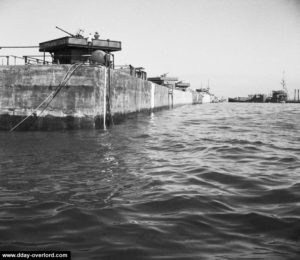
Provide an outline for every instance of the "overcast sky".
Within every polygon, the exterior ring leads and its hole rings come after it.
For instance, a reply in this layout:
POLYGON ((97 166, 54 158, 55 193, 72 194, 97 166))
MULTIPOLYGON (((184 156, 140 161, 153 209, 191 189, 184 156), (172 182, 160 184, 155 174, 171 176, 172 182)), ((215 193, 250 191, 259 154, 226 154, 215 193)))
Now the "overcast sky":
MULTIPOLYGON (((292 97, 295 88, 300 89, 300 0, 108 0, 0 0, 0 46, 11 45, 37 45, 41 42, 65 36, 63 32, 57 30, 54 26, 59 26, 70 32, 75 33, 80 28, 84 28, 86 34, 98 31, 101 38, 122 41, 122 51, 116 54, 116 64, 128 64, 145 67, 149 77, 169 72, 169 76, 177 76, 182 80, 191 83, 194 89, 206 85, 209 79, 212 92, 219 96, 244 96, 255 93, 268 93, 272 90, 281 89, 280 82, 283 70, 285 71, 289 92, 292 97)), ((8 49, 0 49, 0 55, 9 54, 32 54, 37 52, 31 49, 16 50, 8 49)))

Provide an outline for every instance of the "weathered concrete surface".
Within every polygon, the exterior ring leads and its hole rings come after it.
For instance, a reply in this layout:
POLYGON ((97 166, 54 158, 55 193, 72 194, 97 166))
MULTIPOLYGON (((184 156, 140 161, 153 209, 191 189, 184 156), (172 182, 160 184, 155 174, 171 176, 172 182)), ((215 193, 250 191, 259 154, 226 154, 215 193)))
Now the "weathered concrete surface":
POLYGON ((174 90, 173 94, 173 98, 174 106, 188 104, 192 104, 193 102, 193 96, 192 92, 188 91, 174 90))
MULTIPOLYGON (((36 66, 6 66, 0 68, 0 129, 9 129, 24 116, 30 115, 39 104, 59 85, 70 66, 65 65, 53 66, 38 65, 36 66)), ((20 129, 38 129, 53 128, 57 123, 57 128, 71 128, 94 127, 94 118, 103 114, 102 107, 99 105, 101 97, 103 100, 103 85, 101 88, 101 82, 98 68, 90 67, 82 67, 73 74, 68 83, 53 100, 44 112, 41 117, 35 118, 30 126, 27 124, 21 125, 20 129), (62 119, 60 123, 59 117, 62 119)), ((39 116, 41 109, 35 112, 39 116)))
POLYGON ((144 110, 150 110, 150 105, 151 99, 150 94, 151 90, 151 86, 149 82, 135 77, 130 76, 123 72, 114 70, 110 70, 110 82, 107 87, 109 89, 110 84, 110 93, 111 107, 112 113, 122 114, 126 114, 134 112, 140 112, 144 110))
POLYGON ((173 90, 173 98, 168 88, 134 77, 120 71, 110 70, 109 72, 105 67, 82 66, 75 71, 66 85, 53 100, 44 112, 40 115, 42 108, 36 111, 34 110, 54 91, 61 82, 69 69, 72 65, 26 65, 22 66, 0 66, 0 130, 9 130, 24 118, 35 111, 35 115, 26 120, 17 130, 42 130, 65 129, 94 128, 103 128, 103 115, 109 112, 114 119, 121 119, 127 115, 133 113, 145 111, 150 111, 158 108, 169 107, 173 105, 191 104, 197 100, 191 92, 185 92, 177 90, 173 90), (105 107, 105 99, 108 105, 105 107))

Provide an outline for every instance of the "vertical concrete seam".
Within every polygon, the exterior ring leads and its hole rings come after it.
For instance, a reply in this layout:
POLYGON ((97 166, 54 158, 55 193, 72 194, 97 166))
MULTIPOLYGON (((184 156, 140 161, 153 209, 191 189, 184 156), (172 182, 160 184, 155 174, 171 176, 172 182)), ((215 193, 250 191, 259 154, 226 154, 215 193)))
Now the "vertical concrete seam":
POLYGON ((153 110, 155 107, 155 84, 153 83, 151 83, 151 109, 153 110))
POLYGON ((101 68, 97 68, 99 67, 95 68, 95 81, 96 85, 94 89, 95 93, 94 91, 94 128, 98 127, 97 126, 97 122, 99 116, 100 119, 101 112, 100 108, 101 100, 100 102, 101 92, 101 78, 100 76, 101 72, 101 68))

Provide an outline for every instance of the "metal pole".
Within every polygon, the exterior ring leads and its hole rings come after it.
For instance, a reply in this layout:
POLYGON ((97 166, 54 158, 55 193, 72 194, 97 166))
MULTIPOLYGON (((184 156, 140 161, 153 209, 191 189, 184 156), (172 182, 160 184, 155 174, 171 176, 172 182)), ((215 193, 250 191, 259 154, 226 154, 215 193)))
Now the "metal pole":
POLYGON ((297 90, 295 88, 294 93, 294 99, 296 102, 296 94, 297 90))
POLYGON ((108 74, 108 80, 107 78, 108 86, 108 91, 107 95, 108 99, 107 105, 108 117, 108 124, 109 126, 112 122, 111 109, 111 79, 110 68, 109 66, 107 70, 108 74))
POLYGON ((107 73, 106 72, 106 67, 104 67, 104 85, 103 100, 103 127, 105 131, 106 129, 106 107, 107 109, 106 98, 107 98, 106 95, 107 95, 106 92, 106 87, 107 83, 106 78, 107 73))

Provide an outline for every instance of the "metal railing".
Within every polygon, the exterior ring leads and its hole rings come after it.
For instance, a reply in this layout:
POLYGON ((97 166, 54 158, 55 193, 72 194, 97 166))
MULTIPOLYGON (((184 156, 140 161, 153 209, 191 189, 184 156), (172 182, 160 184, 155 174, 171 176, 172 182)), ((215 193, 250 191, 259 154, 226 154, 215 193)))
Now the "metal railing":
POLYGON ((52 60, 51 62, 46 60, 45 58, 48 57, 52 57, 49 55, 25 55, 24 57, 23 55, 25 62, 25 64, 52 64, 52 60), (43 59, 39 59, 38 57, 43 57, 43 59))
POLYGON ((5 66, 13 65, 17 65, 17 61, 20 60, 22 60, 26 66, 26 64, 52 64, 52 61, 48 61, 44 58, 47 57, 52 57, 49 55, 45 55, 47 56, 41 55, 25 55, 21 57, 22 56, 10 55, 0 55, 1 60, 1 64, 0 65, 7 65, 5 66), (40 57, 43 57, 43 59, 38 58, 40 57), (4 61, 3 59, 4 57, 4 61))

